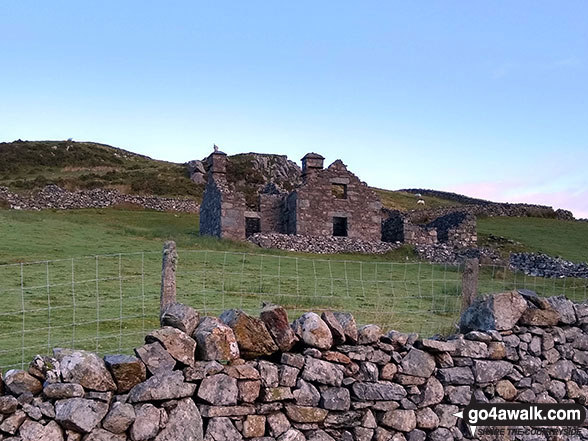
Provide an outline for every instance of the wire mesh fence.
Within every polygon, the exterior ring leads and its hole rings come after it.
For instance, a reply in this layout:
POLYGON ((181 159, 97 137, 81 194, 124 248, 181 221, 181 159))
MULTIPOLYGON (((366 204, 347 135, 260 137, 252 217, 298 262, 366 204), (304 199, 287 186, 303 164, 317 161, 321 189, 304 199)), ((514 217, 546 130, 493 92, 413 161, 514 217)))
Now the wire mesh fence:
MULTIPOLYGON (((454 332, 461 311, 463 265, 337 259, 333 258, 195 250, 180 250, 176 272, 177 300, 195 307, 202 315, 217 315, 227 308, 238 308, 257 315, 265 301, 285 306, 292 320, 306 311, 351 311, 360 324, 375 323, 386 329, 420 333, 424 336, 454 332)), ((142 344, 144 335, 158 325, 161 272, 161 252, 145 252, 104 255, 67 259, 0 265, 0 294, 2 301, 0 312, 0 369, 23 367, 37 354, 51 354, 53 347, 69 347, 105 353, 125 353, 142 344)), ((542 296, 565 295, 574 301, 587 301, 588 279, 550 279, 526 276, 501 266, 481 265, 478 282, 478 293, 490 293, 522 288, 534 290, 542 296)))
POLYGON ((51 354, 54 347, 66 347, 93 350, 100 353, 113 352, 124 352, 141 342, 145 331, 157 325, 158 321, 160 271, 161 267, 160 252, 100 255, 77 258, 0 265, 0 295, 2 299, 2 307, 0 311, 0 369, 25 366, 37 354, 51 354))

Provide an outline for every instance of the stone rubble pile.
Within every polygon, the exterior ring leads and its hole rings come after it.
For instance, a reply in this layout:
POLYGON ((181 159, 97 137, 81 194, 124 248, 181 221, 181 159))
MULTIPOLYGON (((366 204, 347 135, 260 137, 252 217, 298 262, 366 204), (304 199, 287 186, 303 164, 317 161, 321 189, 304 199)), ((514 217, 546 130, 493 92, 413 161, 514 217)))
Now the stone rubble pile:
POLYGON ((346 237, 324 236, 315 236, 295 235, 276 233, 255 233, 248 238, 249 241, 263 248, 273 248, 292 251, 320 254, 352 253, 373 254, 384 254, 400 247, 403 244, 397 243, 367 241, 346 237))
MULTIPOLYGON (((171 304, 162 316, 162 327, 148 334, 143 345, 135 350, 135 356, 109 355, 103 358, 81 350, 55 349, 53 357, 36 356, 27 370, 8 370, 0 383, 0 441, 148 441, 237 441, 247 439, 258 441, 447 441, 470 438, 468 430, 454 414, 468 404, 473 397, 482 402, 526 402, 540 403, 573 402, 585 405, 588 397, 588 304, 575 304, 563 297, 541 298, 529 291, 512 291, 479 298, 461 317, 460 334, 447 338, 419 339, 417 335, 391 331, 385 334, 375 325, 357 326, 352 314, 336 312, 306 313, 290 324, 284 308, 266 304, 258 318, 232 308, 217 317, 202 317, 187 305, 171 304)), ((566 438, 571 441, 588 438, 586 426, 576 435, 566 438)), ((517 435, 521 440, 545 440, 541 436, 517 435)))
POLYGON ((520 271, 530 276, 538 277, 559 278, 569 277, 576 278, 588 278, 588 262, 576 263, 557 257, 553 257, 540 253, 512 253, 510 256, 510 267, 515 270, 520 271))
POLYGON ((501 265, 506 265, 497 250, 483 247, 473 248, 457 248, 444 244, 436 244, 434 245, 419 245, 415 246, 415 250, 419 258, 430 262, 441 263, 448 263, 453 264, 462 262, 467 259, 472 258, 478 258, 482 263, 501 265))
POLYGON ((90 208, 103 208, 118 205, 131 204, 159 211, 171 211, 197 213, 200 207, 194 200, 123 194, 116 190, 100 188, 88 190, 81 190, 72 192, 55 185, 48 185, 42 189, 32 193, 29 197, 10 192, 7 187, 0 187, 0 200, 6 200, 11 209, 32 210, 55 209, 60 210, 90 208))

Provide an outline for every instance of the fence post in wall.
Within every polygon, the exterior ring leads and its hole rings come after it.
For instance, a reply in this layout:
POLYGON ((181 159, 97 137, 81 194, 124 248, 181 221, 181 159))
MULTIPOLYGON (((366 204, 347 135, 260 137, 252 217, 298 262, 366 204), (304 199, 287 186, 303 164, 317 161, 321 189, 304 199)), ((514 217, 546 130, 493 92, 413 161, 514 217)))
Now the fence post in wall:
POLYGON ((462 313, 472 304, 476 297, 478 289, 479 261, 477 258, 466 259, 462 279, 462 304, 461 311, 462 313))
POLYGON ((171 304, 176 303, 176 267, 178 258, 176 248, 176 243, 173 241, 166 241, 163 246, 162 261, 161 295, 160 296, 160 319, 166 308, 171 304))

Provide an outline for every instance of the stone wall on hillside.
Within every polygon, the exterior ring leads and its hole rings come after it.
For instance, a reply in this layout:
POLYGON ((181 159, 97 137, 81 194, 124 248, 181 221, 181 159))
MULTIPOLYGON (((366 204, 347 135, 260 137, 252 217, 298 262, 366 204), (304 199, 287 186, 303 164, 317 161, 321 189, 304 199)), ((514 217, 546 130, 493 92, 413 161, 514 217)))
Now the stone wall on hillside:
POLYGON ((49 185, 27 196, 11 192, 5 187, 0 187, 0 201, 6 201, 8 208, 26 210, 59 209, 57 210, 92 208, 103 208, 120 205, 133 205, 160 211, 171 211, 197 213, 200 207, 194 200, 123 194, 116 190, 99 188, 89 190, 69 191, 55 185, 49 185))
MULTIPOLYGON (((81 350, 55 349, 53 357, 36 356, 28 369, 7 371, 0 385, 0 440, 22 441, 105 440, 227 441, 249 439, 268 441, 387 441, 438 441, 470 439, 470 433, 456 414, 474 398, 480 402, 577 403, 585 407, 588 396, 588 304, 575 304, 562 297, 543 299, 529 291, 512 291, 478 299, 461 317, 459 334, 444 338, 425 338, 393 331, 384 334, 376 325, 357 326, 352 314, 335 312, 306 313, 290 324, 284 308, 266 304, 257 318, 238 310, 228 310, 218 317, 202 317, 187 305, 171 304, 162 316, 162 327, 148 334, 143 345, 135 350, 135 356, 119 355, 98 356, 81 350)), ((588 438, 586 423, 576 434, 565 438, 572 441, 588 438)), ((514 439, 545 440, 545 436, 527 435, 523 432, 514 439)))

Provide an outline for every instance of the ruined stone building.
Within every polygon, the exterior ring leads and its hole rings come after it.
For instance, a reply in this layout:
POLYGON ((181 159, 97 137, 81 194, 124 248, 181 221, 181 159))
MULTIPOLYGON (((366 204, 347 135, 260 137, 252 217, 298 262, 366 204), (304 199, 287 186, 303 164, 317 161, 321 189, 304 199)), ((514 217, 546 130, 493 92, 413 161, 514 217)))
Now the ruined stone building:
POLYGON ((373 190, 347 169, 343 162, 337 160, 325 169, 323 167, 324 157, 315 153, 309 153, 302 158, 302 183, 290 192, 283 192, 270 184, 258 194, 256 207, 247 206, 245 195, 239 192, 227 179, 227 154, 215 150, 205 161, 208 179, 200 211, 200 234, 242 240, 257 232, 271 232, 317 236, 343 236, 371 241, 379 241, 381 237, 381 202, 373 190))
POLYGON ((301 179, 291 192, 282 190, 271 182, 253 195, 243 193, 227 176, 227 169, 231 159, 223 152, 215 151, 203 162, 206 170, 207 182, 200 211, 200 234, 239 240, 243 240, 255 233, 277 233, 310 236, 340 236, 370 241, 399 242, 415 245, 433 245, 442 243, 458 248, 475 246, 477 239, 475 218, 468 213, 456 211, 431 219, 418 218, 425 211, 407 212, 384 209, 376 193, 346 168, 341 160, 337 160, 324 169, 324 157, 315 153, 308 153, 302 159, 301 179))
POLYGON ((427 245, 446 244, 456 248, 464 248, 476 246, 477 240, 476 220, 474 216, 466 212, 460 211, 454 211, 430 220, 421 219, 423 212, 403 212, 396 210, 383 210, 387 213, 383 216, 382 227, 382 240, 386 242, 400 242, 415 245, 427 245))

